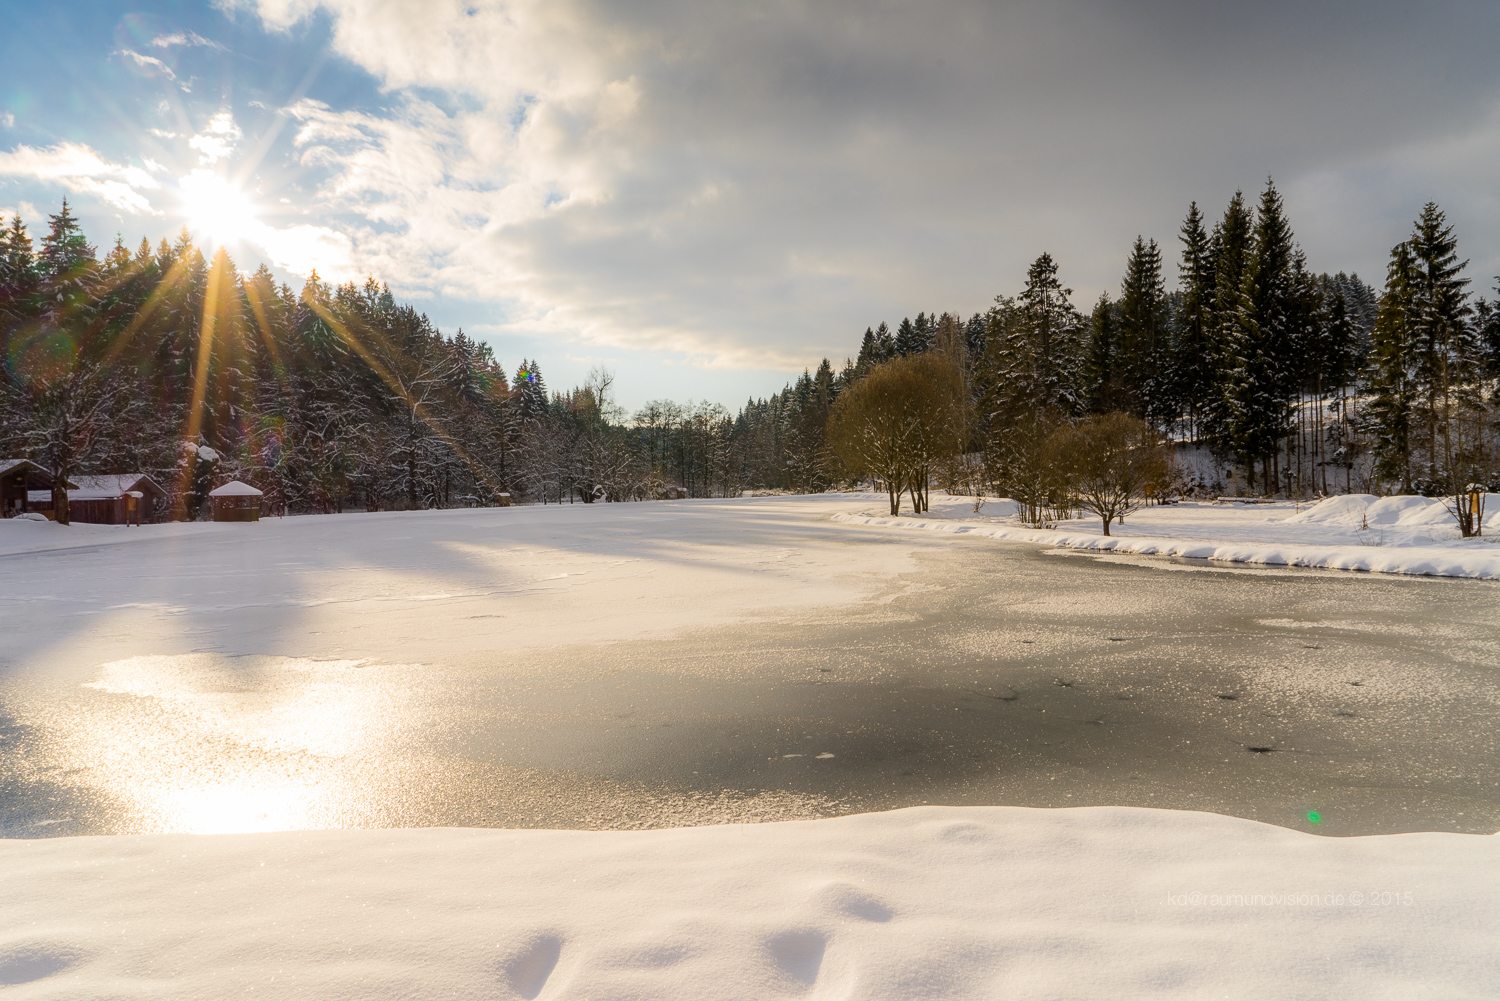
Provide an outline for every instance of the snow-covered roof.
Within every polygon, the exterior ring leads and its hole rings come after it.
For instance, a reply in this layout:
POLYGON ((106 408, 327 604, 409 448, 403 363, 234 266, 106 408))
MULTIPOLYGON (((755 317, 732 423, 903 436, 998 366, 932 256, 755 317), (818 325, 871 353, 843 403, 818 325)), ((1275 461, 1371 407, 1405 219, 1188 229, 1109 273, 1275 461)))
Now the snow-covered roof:
POLYGON ((69 497, 73 500, 102 500, 118 498, 132 492, 139 492, 138 488, 143 482, 150 485, 154 492, 165 494, 147 475, 140 473, 75 476, 76 488, 69 491, 69 497))
MULTIPOLYGON (((49 470, 33 461, 22 458, 23 459, 0 459, 0 477, 16 469, 24 469, 41 476, 44 482, 50 482, 51 475, 49 470)), ((69 480, 69 490, 74 485, 69 480)))
POLYGON ((215 489, 209 493, 209 497, 237 497, 264 496, 262 491, 235 479, 215 489))
MULTIPOLYGON (((95 500, 116 500, 124 496, 124 492, 111 488, 89 488, 89 486, 81 486, 68 492, 68 501, 95 500)), ((34 504, 45 504, 52 499, 52 491, 27 491, 27 500, 34 504)))

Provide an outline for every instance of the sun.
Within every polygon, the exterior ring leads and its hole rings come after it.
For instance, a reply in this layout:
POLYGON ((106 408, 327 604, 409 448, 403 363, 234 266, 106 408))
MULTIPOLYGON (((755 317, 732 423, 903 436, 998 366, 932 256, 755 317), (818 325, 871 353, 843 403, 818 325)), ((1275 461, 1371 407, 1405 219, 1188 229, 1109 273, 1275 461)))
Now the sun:
POLYGON ((264 226, 257 217, 255 206, 249 197, 232 182, 210 170, 195 169, 178 181, 188 228, 195 239, 210 245, 239 244, 258 233, 264 226))

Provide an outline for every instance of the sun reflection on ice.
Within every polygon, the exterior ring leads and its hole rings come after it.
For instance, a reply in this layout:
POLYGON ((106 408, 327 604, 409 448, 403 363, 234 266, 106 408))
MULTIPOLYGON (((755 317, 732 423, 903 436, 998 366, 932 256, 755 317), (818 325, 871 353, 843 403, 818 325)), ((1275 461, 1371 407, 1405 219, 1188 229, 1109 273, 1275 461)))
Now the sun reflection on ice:
POLYGON ((153 797, 156 801, 152 810, 163 829, 176 832, 199 834, 242 833, 307 829, 326 825, 316 823, 316 789, 300 784, 277 786, 242 784, 159 790, 153 797))
POLYGON ((235 657, 200 654, 134 657, 101 665, 99 676, 84 686, 124 698, 102 713, 83 717, 72 740, 98 779, 119 795, 144 829, 188 833, 224 833, 346 826, 351 813, 350 775, 375 742, 391 739, 392 715, 384 699, 354 677, 366 662, 259 656, 235 657))

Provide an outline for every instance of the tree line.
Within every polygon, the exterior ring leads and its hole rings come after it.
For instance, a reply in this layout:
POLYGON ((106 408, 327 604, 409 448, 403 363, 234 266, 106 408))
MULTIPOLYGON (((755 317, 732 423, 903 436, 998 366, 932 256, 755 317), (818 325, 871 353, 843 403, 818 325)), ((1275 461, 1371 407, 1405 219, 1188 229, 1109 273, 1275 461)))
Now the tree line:
MULTIPOLYGON (((832 384, 834 398, 849 393, 848 408, 835 404, 832 444, 837 471, 863 470, 887 484, 924 482, 930 465, 947 484, 972 491, 975 485, 1015 498, 1026 520, 1041 524, 1077 509, 1086 495, 1079 478, 1097 477, 1099 454, 1120 456, 1109 477, 1131 479, 1148 493, 1204 494, 1226 489, 1215 476, 1173 465, 1173 452, 1208 454, 1234 471, 1251 493, 1303 497, 1339 492, 1413 492, 1447 498, 1465 535, 1478 531, 1469 492, 1494 488, 1500 476, 1495 417, 1500 370, 1500 314, 1494 302, 1472 295, 1453 229, 1436 203, 1424 205, 1408 237, 1391 249, 1384 287, 1379 293, 1353 274, 1313 273, 1297 243, 1275 184, 1269 181, 1253 207, 1238 191, 1212 225, 1194 202, 1181 226, 1177 288, 1167 288, 1160 245, 1138 236, 1128 255, 1118 297, 1103 294, 1087 312, 1075 306, 1054 259, 1044 252, 1030 265, 1022 291, 965 320, 950 312, 867 329, 858 356, 832 384), (895 373, 939 396, 959 392, 963 406, 951 416, 905 408, 909 425, 935 419, 951 429, 940 453, 899 463, 855 438, 875 434, 873 421, 859 421, 857 434, 840 419, 872 405, 854 388, 875 373, 895 373), (943 358, 960 380, 937 380, 901 363, 916 356, 943 358)), ((923 497, 908 490, 914 510, 924 509, 923 497)), ((887 425, 898 404, 883 406, 887 425)))
MULTIPOLYGON (((18 216, 0 233, 0 309, 4 370, 0 391, 0 458, 33 458, 58 478, 96 472, 145 471, 168 489, 176 516, 199 517, 212 486, 233 476, 262 488, 273 511, 308 512, 485 505, 501 501, 586 502, 678 496, 735 496, 748 489, 812 492, 865 478, 923 511, 931 485, 1014 496, 1039 523, 1083 504, 1079 476, 1093 454, 1166 456, 1168 443, 1193 443, 1235 468, 1249 491, 1302 496, 1339 491, 1399 489, 1452 497, 1495 478, 1494 403, 1500 368, 1500 318, 1493 303, 1472 295, 1452 228, 1436 205, 1425 206, 1408 238, 1394 246, 1382 291, 1349 274, 1313 273, 1299 248, 1274 183, 1252 204, 1237 192, 1212 224, 1194 203, 1181 226, 1177 288, 1168 288, 1159 244, 1138 237, 1127 258, 1119 294, 1079 310, 1049 253, 1038 256, 1017 295, 1002 295, 982 314, 930 313, 866 329, 857 354, 836 371, 828 359, 767 399, 750 399, 734 414, 718 404, 654 401, 630 414, 617 405, 610 373, 596 369, 580 386, 549 392, 537 361, 525 358, 509 375, 488 346, 459 331, 449 336, 375 280, 332 286, 313 274, 297 292, 262 268, 243 275, 222 249, 207 258, 185 231, 174 243, 116 245, 100 257, 65 203, 36 241, 18 216)), ((1136 460, 1130 479, 1162 492, 1208 492, 1224 485, 1136 460)))

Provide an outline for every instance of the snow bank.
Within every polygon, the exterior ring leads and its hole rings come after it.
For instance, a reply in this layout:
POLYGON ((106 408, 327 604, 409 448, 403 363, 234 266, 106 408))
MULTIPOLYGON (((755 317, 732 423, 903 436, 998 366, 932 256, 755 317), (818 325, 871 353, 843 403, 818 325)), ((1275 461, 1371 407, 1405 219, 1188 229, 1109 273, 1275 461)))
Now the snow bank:
POLYGON ((1294 514, 1285 521, 1290 524, 1329 524, 1358 528, 1368 516, 1371 506, 1382 502, 1382 499, 1372 494, 1350 494, 1326 498, 1305 511, 1294 514))
MULTIPOLYGON (((1296 539, 1278 539, 1286 525, 1302 525, 1308 522, 1266 516, 1260 508, 1252 507, 1226 513, 1239 520, 1226 526, 1191 524, 1178 537, 1128 534, 1141 529, 1141 512, 1131 517, 1132 526, 1118 526, 1119 535, 1107 536, 1088 531, 1041 530, 968 518, 945 511, 944 516, 892 517, 867 513, 834 513, 833 520, 849 524, 916 529, 1037 543, 1062 548, 1259 564, 1434 576, 1500 579, 1500 550, 1476 539, 1467 544, 1431 545, 1400 544, 1403 539, 1393 538, 1388 546, 1383 536, 1351 531, 1340 533, 1350 541, 1321 537, 1316 531, 1296 539), (1204 528, 1251 536, 1244 541, 1218 541, 1200 536, 1204 528)), ((1377 516, 1391 519, 1388 524, 1404 529, 1430 528, 1428 501, 1424 498, 1385 498, 1394 501, 1422 500, 1424 505, 1394 504, 1381 508, 1377 516)), ((1347 525, 1333 517, 1353 517, 1334 508, 1322 525, 1347 525)), ((1148 525, 1151 529, 1180 528, 1169 523, 1148 525)))
POLYGON ((60 547, 70 547, 91 542, 92 538, 81 540, 80 536, 93 536, 93 526, 61 526, 40 515, 26 515, 0 520, 0 556, 16 553, 32 552, 60 547), (72 532, 73 527, 83 528, 82 532, 72 532))
MULTIPOLYGON (((1378 497, 1367 493, 1326 498, 1308 510, 1286 519, 1288 524, 1318 524, 1337 525, 1357 528, 1367 524, 1372 527, 1400 526, 1405 527, 1430 526, 1449 528, 1455 526, 1455 518, 1445 503, 1437 499, 1414 496, 1378 497)), ((1486 494, 1484 528, 1500 530, 1500 494, 1486 494)))
POLYGON ((15 998, 496 998, 687 999, 858 998, 1180 998, 1233 997, 1488 998, 1500 976, 1493 931, 1500 922, 1500 839, 1476 835, 1422 834, 1335 839, 1207 814, 1124 808, 1068 809, 927 807, 811 822, 609 833, 440 829, 203 836, 172 835, 0 842, 0 980, 15 998))

